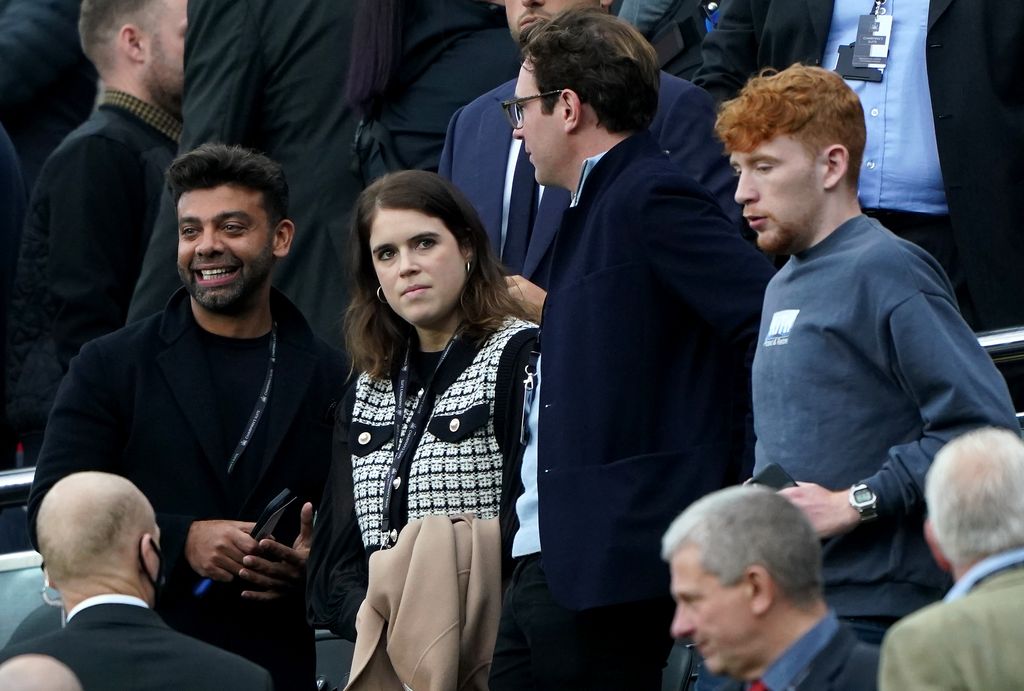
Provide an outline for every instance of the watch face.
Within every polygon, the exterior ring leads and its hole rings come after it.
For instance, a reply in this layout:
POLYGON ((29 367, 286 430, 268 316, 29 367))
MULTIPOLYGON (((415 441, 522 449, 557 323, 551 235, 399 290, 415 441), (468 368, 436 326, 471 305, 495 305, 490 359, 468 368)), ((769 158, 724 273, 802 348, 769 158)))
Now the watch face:
POLYGON ((868 488, 864 487, 857 489, 854 493, 854 500, 859 504, 867 504, 874 500, 874 493, 868 488))

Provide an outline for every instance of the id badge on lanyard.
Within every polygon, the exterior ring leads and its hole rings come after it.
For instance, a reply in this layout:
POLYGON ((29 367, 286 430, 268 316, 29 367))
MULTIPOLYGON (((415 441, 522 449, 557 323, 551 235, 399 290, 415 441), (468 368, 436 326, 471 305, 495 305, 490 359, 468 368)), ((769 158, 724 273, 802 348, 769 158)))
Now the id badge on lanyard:
POLYGON ((839 46, 839 55, 836 70, 844 79, 853 79, 865 81, 881 82, 888 58, 892 34, 893 18, 885 6, 888 0, 873 0, 871 14, 859 16, 856 40, 853 44, 839 46))

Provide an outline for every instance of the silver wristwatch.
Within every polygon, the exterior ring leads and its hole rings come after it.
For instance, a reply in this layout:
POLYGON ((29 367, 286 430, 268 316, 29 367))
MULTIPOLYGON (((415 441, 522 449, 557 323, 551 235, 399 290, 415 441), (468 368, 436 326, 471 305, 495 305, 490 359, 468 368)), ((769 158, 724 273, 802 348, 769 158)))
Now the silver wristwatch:
POLYGON ((857 510, 860 516, 860 522, 865 522, 873 520, 878 517, 877 510, 877 495, 873 492, 869 486, 863 483, 859 483, 852 486, 849 493, 849 502, 852 507, 857 510))

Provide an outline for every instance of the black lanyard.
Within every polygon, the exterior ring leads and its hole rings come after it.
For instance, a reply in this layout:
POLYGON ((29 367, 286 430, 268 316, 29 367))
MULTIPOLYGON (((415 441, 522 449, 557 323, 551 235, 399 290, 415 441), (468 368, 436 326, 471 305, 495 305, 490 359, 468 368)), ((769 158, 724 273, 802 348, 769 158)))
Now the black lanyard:
POLYGON ((397 380, 394 385, 395 395, 395 407, 393 440, 394 446, 394 457, 383 488, 383 509, 381 533, 381 548, 386 549, 394 545, 397 538, 397 531, 393 530, 390 514, 392 499, 402 486, 399 473, 414 452, 416 445, 422 434, 426 419, 432 409, 433 395, 432 387, 437 374, 453 347, 459 335, 458 329, 450 339, 425 386, 404 434, 402 429, 405 417, 405 406, 408 390, 410 374, 410 358, 411 344, 407 346, 404 361, 397 380))
POLYGON ((277 340, 277 325, 275 320, 272 324, 270 347, 270 355, 265 379, 253 411, 240 439, 230 459, 227 471, 230 475, 239 459, 245 451, 265 410, 270 395, 276 358, 277 340))

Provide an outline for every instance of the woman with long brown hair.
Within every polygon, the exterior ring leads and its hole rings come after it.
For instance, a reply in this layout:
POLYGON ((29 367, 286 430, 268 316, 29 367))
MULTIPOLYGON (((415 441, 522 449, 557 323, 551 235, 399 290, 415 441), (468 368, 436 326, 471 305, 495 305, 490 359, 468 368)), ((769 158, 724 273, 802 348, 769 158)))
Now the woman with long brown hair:
POLYGON ((366 189, 357 201, 350 240, 352 298, 345 318, 346 340, 354 371, 359 373, 337 417, 332 470, 318 516, 309 563, 309 609, 314 623, 354 640, 355 614, 367 591, 367 557, 376 550, 393 546, 406 522, 429 515, 475 514, 479 518, 500 517, 505 555, 515 531, 515 499, 519 493, 520 433, 526 369, 537 331, 508 292, 505 276, 474 209, 453 185, 434 173, 406 171, 385 176, 366 189))

